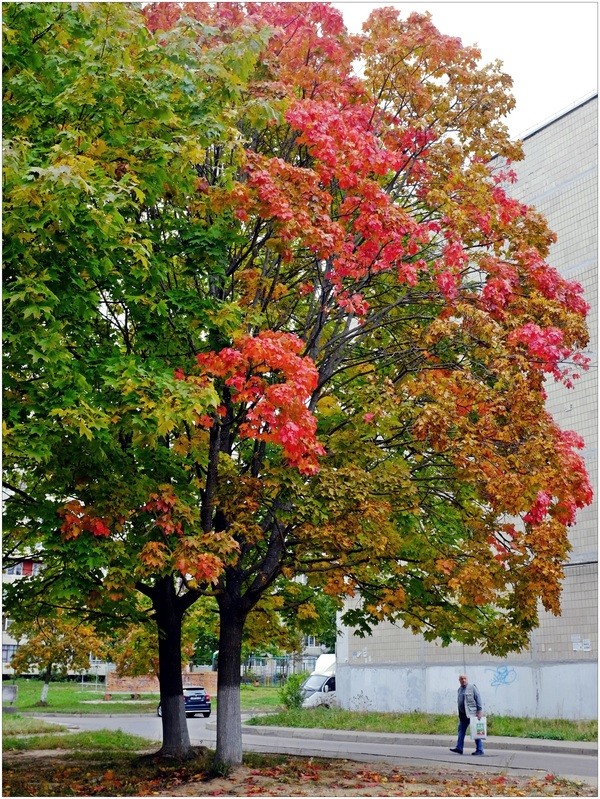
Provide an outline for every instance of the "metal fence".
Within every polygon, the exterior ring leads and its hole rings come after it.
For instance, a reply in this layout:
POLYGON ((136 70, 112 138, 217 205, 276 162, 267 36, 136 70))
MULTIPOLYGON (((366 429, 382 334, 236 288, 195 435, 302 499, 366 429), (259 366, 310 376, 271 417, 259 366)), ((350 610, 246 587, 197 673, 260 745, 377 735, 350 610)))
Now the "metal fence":
POLYGON ((293 674, 313 671, 317 659, 317 655, 292 655, 283 657, 259 656, 252 656, 246 659, 242 666, 242 681, 248 683, 255 683, 267 685, 280 683, 285 681, 289 675, 293 674))

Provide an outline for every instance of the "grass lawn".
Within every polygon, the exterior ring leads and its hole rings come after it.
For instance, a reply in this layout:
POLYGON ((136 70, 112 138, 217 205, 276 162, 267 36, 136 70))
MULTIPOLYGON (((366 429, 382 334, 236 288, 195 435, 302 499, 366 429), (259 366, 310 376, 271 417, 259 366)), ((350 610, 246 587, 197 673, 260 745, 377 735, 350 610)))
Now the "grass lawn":
MULTIPOLYGON (((259 725, 348 730, 360 730, 376 732, 456 735, 457 719, 453 716, 428 714, 415 712, 406 714, 348 711, 340 709, 315 708, 304 710, 291 710, 253 718, 248 723, 252 725, 259 725)), ((555 740, 596 741, 598 732, 597 721, 576 721, 516 718, 488 715, 488 734, 498 736, 538 738, 555 740)))
MULTIPOLYGON (((132 700, 129 696, 115 697, 109 701, 104 700, 105 689, 102 684, 83 683, 70 681, 50 683, 46 706, 41 708, 38 704, 43 683, 37 680, 17 679, 18 693, 15 706, 18 712, 35 712, 93 714, 104 713, 129 713, 133 714, 146 713, 154 715, 159 701, 159 694, 144 695, 138 700, 132 700)), ((282 705, 278 689, 272 686, 256 686, 244 684, 241 687, 241 712, 259 712, 281 710, 282 705)), ((213 711, 216 707, 216 696, 212 696, 213 711)))
MULTIPOLYGON (((145 713, 155 714, 159 699, 159 694, 144 694, 141 699, 131 699, 127 696, 115 697, 109 701, 104 701, 104 686, 100 684, 74 682, 70 681, 60 682, 51 682, 46 707, 38 706, 43 683, 38 680, 16 679, 18 689, 16 707, 18 712, 69 713, 145 713)), ((240 693, 242 713, 282 710, 282 706, 278 688, 271 686, 242 685, 240 693)), ((216 707, 217 696, 212 697, 213 711, 216 707)))
POLYGON ((279 693, 278 687, 270 686, 255 686, 247 684, 242 684, 240 694, 242 712, 252 712, 279 711, 283 709, 283 705, 279 693))
POLYGON ((106 730, 71 733, 60 732, 56 731, 36 735, 14 736, 2 734, 3 752, 17 751, 48 750, 92 751, 97 752, 136 752, 146 748, 158 749, 158 743, 120 731, 112 731, 106 730))
POLYGON ((110 701, 104 701, 105 690, 102 684, 85 683, 70 681, 50 683, 46 706, 40 708, 39 703, 43 682, 38 680, 26 679, 17 679, 18 692, 15 707, 20 712, 75 713, 79 714, 116 713, 128 713, 137 714, 146 712, 155 714, 159 699, 158 694, 145 695, 139 700, 133 700, 126 696, 116 698, 110 701))

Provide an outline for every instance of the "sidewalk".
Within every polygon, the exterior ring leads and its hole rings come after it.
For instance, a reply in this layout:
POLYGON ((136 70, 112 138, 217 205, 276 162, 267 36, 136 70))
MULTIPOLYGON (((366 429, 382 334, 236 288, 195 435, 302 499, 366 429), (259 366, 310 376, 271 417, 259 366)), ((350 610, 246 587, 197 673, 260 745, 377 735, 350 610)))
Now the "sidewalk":
MULTIPOLYGON (((375 745, 417 745, 421 746, 450 747, 455 745, 454 737, 447 735, 431 735, 397 734, 323 729, 317 728, 300 728, 265 726, 251 726, 243 723, 243 734, 283 737, 354 743, 367 741, 375 745)), ((490 736, 485 743, 486 750, 515 750, 545 753, 570 754, 598 756, 598 742, 577 742, 540 739, 490 736)))

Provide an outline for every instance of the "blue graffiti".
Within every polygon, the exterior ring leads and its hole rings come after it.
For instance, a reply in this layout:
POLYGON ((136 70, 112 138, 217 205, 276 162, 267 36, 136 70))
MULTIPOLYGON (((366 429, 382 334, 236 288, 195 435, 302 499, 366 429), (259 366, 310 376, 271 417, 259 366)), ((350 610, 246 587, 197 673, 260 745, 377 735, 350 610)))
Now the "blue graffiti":
POLYGON ((514 668, 510 668, 505 666, 500 666, 495 669, 486 669, 486 671, 492 671, 493 675, 490 683, 491 687, 499 688, 499 686, 508 685, 514 682, 517 678, 517 674, 514 668))

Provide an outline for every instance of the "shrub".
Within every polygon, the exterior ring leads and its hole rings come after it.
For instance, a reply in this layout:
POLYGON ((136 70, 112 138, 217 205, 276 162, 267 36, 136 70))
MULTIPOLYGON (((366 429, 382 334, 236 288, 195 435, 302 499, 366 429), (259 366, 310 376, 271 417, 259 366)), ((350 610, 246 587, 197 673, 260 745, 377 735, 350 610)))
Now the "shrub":
POLYGON ((290 710, 300 708, 303 700, 303 696, 301 687, 308 675, 306 672, 290 675, 278 690, 279 696, 286 709, 290 710))

